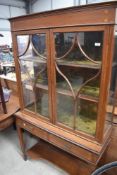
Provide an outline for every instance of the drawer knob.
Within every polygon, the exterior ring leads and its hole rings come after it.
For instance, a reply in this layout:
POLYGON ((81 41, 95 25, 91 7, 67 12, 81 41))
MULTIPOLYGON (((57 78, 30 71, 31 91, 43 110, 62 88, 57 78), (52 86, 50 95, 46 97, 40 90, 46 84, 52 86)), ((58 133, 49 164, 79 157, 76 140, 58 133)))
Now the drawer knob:
POLYGON ((24 124, 23 122, 23 126, 26 126, 25 122, 24 124))

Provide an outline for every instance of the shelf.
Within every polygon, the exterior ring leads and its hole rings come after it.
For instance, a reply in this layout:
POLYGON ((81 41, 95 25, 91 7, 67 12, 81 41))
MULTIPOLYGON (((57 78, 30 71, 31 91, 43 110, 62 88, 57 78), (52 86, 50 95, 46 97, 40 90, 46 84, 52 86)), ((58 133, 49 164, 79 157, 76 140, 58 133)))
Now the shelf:
POLYGON ((42 63, 46 63, 46 60, 42 59, 38 58, 40 57, 30 56, 22 56, 18 59, 21 61, 26 61, 35 62, 42 63))
POLYGON ((38 83, 36 84, 36 88, 40 88, 40 89, 48 91, 48 86, 47 85, 43 85, 38 83))
MULTIPOLYGON (((79 97, 81 99, 89 101, 96 103, 98 103, 98 98, 97 97, 93 97, 88 95, 80 94, 79 97)), ((73 96, 72 92, 68 90, 56 89, 56 92, 62 95, 64 95, 68 96, 73 97, 73 96)), ((36 83, 36 88, 42 89, 43 90, 48 91, 48 86, 47 85, 43 85, 38 83, 37 85, 36 83)), ((26 88, 30 90, 32 90, 32 86, 30 85, 26 85, 26 88)))
POLYGON ((81 99, 89 101, 96 103, 100 102, 98 101, 100 100, 96 97, 94 97, 87 95, 80 94, 79 97, 81 99))
MULTIPOLYGON (((43 85, 38 83, 36 84, 36 88, 40 88, 40 89, 48 91, 48 86, 47 85, 43 85)), ((33 89, 31 85, 29 84, 25 84, 26 89, 31 90, 32 92, 33 89)))
POLYGON ((79 61, 74 62, 76 61, 71 62, 67 62, 66 60, 66 62, 62 61, 57 61, 57 64, 63 66, 65 66, 76 67, 74 68, 78 67, 92 69, 100 69, 101 68, 101 64, 86 64, 87 62, 86 63, 82 61, 83 62, 79 61))
MULTIPOLYGON (((93 102, 98 103, 99 99, 96 97, 95 97, 88 95, 80 94, 79 97, 81 99, 93 102)), ((72 92, 68 90, 56 89, 57 91, 56 92, 60 94, 68 96, 73 97, 73 96, 72 92)))
POLYGON ((56 92, 60 94, 65 95, 72 97, 73 97, 73 96, 72 92, 68 90, 56 89, 56 92))

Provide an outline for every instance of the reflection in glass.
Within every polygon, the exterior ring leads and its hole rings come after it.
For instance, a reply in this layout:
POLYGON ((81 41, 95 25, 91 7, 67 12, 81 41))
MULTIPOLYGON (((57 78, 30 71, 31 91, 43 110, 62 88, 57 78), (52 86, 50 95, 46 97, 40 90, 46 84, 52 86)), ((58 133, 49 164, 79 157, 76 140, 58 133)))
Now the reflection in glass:
POLYGON ((30 85, 31 83, 33 87, 36 83, 44 84, 46 85, 48 84, 47 71, 47 65, 44 63, 34 62, 28 61, 24 61, 22 60, 20 61, 21 65, 20 63, 21 67, 20 65, 21 69, 21 75, 22 81, 26 83, 27 85, 30 81, 30 85))
POLYGON ((46 56, 46 38, 45 34, 33 34, 31 40, 32 40, 33 48, 35 52, 35 55, 41 54, 40 55, 46 56))
POLYGON ((31 35, 23 35, 17 36, 18 50, 18 52, 21 60, 22 59, 26 58, 28 59, 32 59, 32 57, 34 57, 33 59, 34 61, 34 58, 38 60, 41 59, 46 59, 46 35, 44 34, 35 34, 31 35))
POLYGON ((19 35, 21 36, 17 36, 18 50, 18 54, 19 56, 23 54, 24 54, 28 47, 29 41, 29 35, 19 35))
POLYGON ((74 39, 75 35, 74 33, 56 33, 55 36, 55 43, 56 49, 55 47, 56 51, 56 58, 62 57, 64 55, 68 52, 74 43, 74 39))

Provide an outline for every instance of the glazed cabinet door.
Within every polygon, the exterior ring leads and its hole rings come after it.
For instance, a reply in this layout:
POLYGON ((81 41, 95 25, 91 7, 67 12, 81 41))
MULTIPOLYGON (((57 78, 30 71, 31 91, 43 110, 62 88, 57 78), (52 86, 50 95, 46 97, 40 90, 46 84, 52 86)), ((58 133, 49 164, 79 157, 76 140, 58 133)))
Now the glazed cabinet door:
POLYGON ((55 93, 56 101, 54 115, 56 116, 55 123, 60 126, 76 133, 84 134, 92 138, 96 136, 98 112, 100 99, 101 76, 103 55, 104 39, 104 30, 99 27, 99 30, 93 27, 80 27, 82 28, 59 29, 53 30, 54 55, 55 55, 54 63, 55 65, 55 93))
POLYGON ((49 77, 50 76, 49 69, 50 61, 49 57, 48 42, 49 38, 48 37, 48 31, 39 31, 41 30, 34 32, 29 32, 29 31, 17 34, 18 57, 18 62, 20 66, 22 92, 23 102, 23 108, 27 111, 32 112, 30 113, 38 115, 41 117, 50 120, 51 112, 51 110, 49 106, 51 106, 49 77))

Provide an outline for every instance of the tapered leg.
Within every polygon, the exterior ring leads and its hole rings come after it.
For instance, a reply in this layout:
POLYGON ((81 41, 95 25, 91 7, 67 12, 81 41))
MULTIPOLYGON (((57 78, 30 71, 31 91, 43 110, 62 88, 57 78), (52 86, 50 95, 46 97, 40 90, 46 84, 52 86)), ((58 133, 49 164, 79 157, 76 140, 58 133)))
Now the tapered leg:
POLYGON ((24 141, 23 136, 23 129, 18 126, 17 125, 17 130, 19 138, 21 149, 23 154, 23 158, 26 162, 27 159, 26 150, 24 141))

